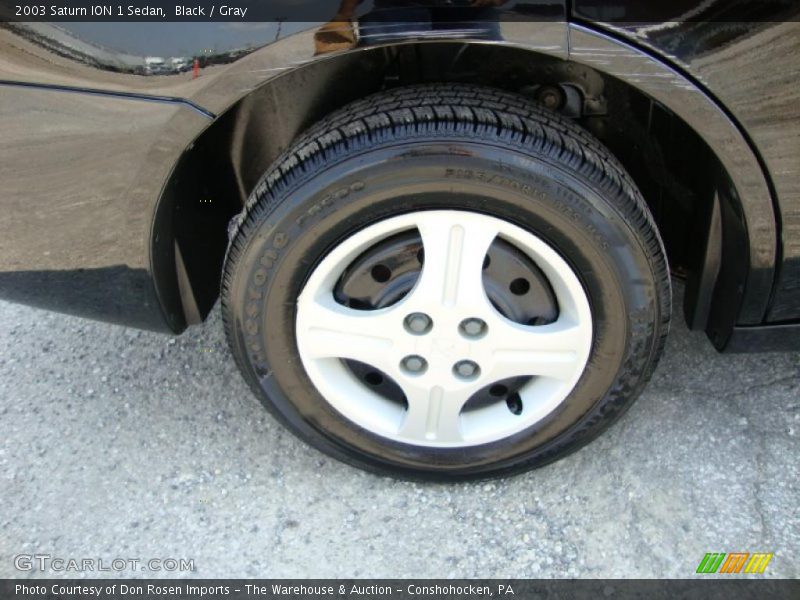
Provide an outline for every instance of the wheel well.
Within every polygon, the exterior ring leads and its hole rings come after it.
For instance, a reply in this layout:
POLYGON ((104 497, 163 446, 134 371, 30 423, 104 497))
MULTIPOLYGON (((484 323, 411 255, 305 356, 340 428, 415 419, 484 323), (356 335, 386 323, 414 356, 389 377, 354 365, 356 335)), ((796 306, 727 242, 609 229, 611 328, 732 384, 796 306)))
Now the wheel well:
POLYGON ((685 314, 691 328, 712 330, 735 322, 735 315, 714 315, 710 309, 715 284, 737 285, 744 279, 747 260, 746 233, 736 206, 735 191, 713 152, 693 129, 669 110, 629 84, 580 64, 516 48, 495 45, 442 42, 398 45, 345 54, 289 71, 250 93, 217 119, 181 157, 163 193, 154 231, 153 254, 174 265, 155 274, 164 303, 173 305, 172 326, 176 331, 204 319, 217 299, 230 219, 240 212, 248 195, 266 169, 300 132, 326 115, 353 100, 387 88, 423 82, 459 82, 486 85, 526 95, 577 121, 608 146, 634 178, 656 219, 673 274, 687 279, 685 314), (741 265, 741 270, 719 269, 722 251, 744 253, 742 260, 727 263, 741 265))

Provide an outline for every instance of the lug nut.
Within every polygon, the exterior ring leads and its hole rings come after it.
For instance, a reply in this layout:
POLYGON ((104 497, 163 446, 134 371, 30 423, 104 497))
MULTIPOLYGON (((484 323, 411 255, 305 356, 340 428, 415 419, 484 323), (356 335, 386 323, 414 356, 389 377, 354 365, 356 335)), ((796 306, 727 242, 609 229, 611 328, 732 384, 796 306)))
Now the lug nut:
POLYGON ((416 355, 410 355, 403 358, 401 362, 401 367, 407 372, 411 374, 423 374, 427 368, 427 362, 423 357, 416 355))
POLYGON ((469 318, 462 321, 459 326, 462 332, 465 336, 475 338, 480 337, 486 333, 487 329, 487 325, 482 319, 476 318, 469 318))
POLYGON ((470 360, 463 360, 456 363, 453 368, 454 373, 459 377, 465 379, 472 379, 476 377, 480 374, 480 368, 478 364, 470 360))
POLYGON ((407 316, 404 323, 407 330, 411 333, 417 335, 422 335, 428 332, 432 327, 433 323, 431 318, 427 315, 423 313, 412 313, 407 316))

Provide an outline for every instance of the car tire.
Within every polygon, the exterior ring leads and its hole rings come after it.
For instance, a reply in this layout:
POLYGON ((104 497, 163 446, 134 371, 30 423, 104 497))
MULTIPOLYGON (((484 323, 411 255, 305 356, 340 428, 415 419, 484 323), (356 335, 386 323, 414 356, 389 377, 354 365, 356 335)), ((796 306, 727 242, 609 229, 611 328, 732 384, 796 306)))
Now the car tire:
POLYGON ((222 281, 222 311, 230 347, 242 374, 268 410, 301 439, 337 459, 374 472, 413 479, 455 480, 501 476, 541 466, 581 447, 619 418, 645 386, 662 352, 670 318, 671 290, 664 248, 651 215, 632 179, 604 146, 576 124, 517 95, 473 85, 431 84, 389 90, 350 104, 309 129, 264 173, 233 228, 222 281))

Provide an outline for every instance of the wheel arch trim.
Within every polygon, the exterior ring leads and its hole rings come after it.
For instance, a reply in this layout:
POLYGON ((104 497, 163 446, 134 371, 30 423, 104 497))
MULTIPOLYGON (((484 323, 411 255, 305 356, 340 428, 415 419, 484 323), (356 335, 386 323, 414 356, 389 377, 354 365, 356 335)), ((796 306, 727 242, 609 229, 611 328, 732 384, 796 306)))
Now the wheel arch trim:
POLYGON ((729 199, 742 214, 748 252, 748 265, 744 290, 740 291, 741 301, 736 320, 737 324, 757 324, 763 321, 771 295, 778 248, 777 221, 771 184, 758 155, 744 130, 721 104, 702 87, 702 82, 695 81, 672 65, 608 33, 598 31, 581 24, 570 23, 570 60, 580 62, 626 82, 660 103, 686 122, 704 141, 715 155, 730 179, 735 197, 729 199))
MULTIPOLYGON (((366 50, 402 45, 456 41, 466 44, 496 44, 552 56, 587 65, 606 75, 619 79, 660 103, 686 122, 708 145, 728 174, 734 191, 728 201, 733 204, 733 211, 742 221, 743 242, 748 250, 741 289, 716 289, 709 310, 713 312, 720 301, 730 303, 733 297, 738 297, 739 306, 722 328, 731 331, 735 324, 756 324, 763 321, 771 294, 778 253, 778 225, 769 181, 746 134, 719 102, 696 82, 665 60, 609 34, 580 23, 505 23, 501 29, 502 39, 410 39, 399 42, 395 41, 317 56, 310 55, 308 49, 313 47, 313 30, 308 30, 280 40, 254 53, 240 64, 235 64, 189 99, 193 103, 223 115, 256 90, 274 84, 285 73, 366 50)), ((723 347, 730 331, 725 331, 717 345, 723 347)))

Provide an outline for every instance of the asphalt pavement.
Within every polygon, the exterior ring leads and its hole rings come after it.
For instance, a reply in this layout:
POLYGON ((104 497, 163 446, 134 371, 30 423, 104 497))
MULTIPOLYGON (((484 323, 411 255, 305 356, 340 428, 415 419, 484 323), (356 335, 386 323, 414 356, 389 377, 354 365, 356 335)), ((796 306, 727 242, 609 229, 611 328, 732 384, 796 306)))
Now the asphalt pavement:
POLYGON ((677 317, 663 359, 648 389, 621 421, 593 444, 548 467, 506 480, 458 485, 417 484, 369 475, 339 463, 304 445, 270 418, 240 378, 226 347, 218 308, 208 322, 176 338, 0 303, 0 577, 93 576, 92 572, 49 571, 14 557, 38 555, 125 565, 102 575, 219 577, 691 577, 706 552, 774 552, 764 577, 800 577, 800 353, 717 355, 703 334, 689 332, 677 317), (147 572, 152 558, 179 570, 147 572), (183 571, 168 559, 192 561, 193 570, 183 571))

